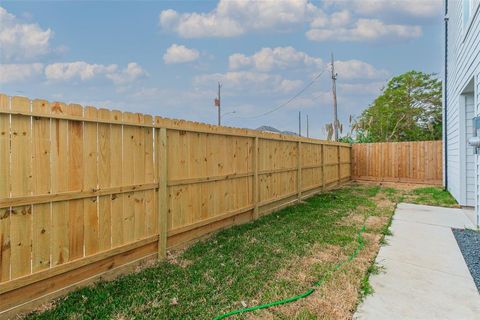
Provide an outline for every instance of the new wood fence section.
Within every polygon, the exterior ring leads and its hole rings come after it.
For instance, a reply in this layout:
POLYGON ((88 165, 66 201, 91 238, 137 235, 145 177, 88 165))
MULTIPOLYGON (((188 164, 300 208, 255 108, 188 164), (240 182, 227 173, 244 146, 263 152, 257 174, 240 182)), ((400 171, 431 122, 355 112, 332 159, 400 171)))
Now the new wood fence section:
POLYGON ((359 180, 397 182, 437 185, 442 185, 443 178, 442 153, 442 141, 420 141, 416 142, 371 143, 352 145, 352 179, 359 180))
POLYGON ((297 137, 272 134, 250 130, 220 127, 125 112, 36 100, 0 95, 0 317, 26 309, 81 285, 87 284, 100 277, 110 277, 130 269, 147 259, 165 256, 167 248, 176 246, 229 225, 246 222, 300 200, 324 189, 350 179, 350 145, 297 137))

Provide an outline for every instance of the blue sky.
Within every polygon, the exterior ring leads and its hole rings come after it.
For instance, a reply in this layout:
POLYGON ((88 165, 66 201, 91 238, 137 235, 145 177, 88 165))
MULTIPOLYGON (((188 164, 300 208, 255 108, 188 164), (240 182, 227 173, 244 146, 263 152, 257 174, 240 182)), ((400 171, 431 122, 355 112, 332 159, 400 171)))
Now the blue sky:
POLYGON ((16 2, 2 1, 0 9, 0 91, 7 94, 109 108, 212 123, 216 123, 216 109, 213 105, 218 80, 222 82, 222 106, 225 114, 224 125, 252 128, 269 124, 283 130, 298 131, 298 111, 309 115, 311 136, 324 137, 324 125, 332 121, 332 101, 328 62, 333 51, 337 60, 339 109, 340 120, 347 126, 349 115, 357 116, 370 104, 390 77, 412 69, 442 74, 443 31, 442 0, 338 0, 316 1, 297 0, 265 1, 222 1, 140 2, 85 1, 81 2, 16 2), (279 110, 264 116, 259 116, 291 98, 321 72, 320 78, 297 99, 279 110))

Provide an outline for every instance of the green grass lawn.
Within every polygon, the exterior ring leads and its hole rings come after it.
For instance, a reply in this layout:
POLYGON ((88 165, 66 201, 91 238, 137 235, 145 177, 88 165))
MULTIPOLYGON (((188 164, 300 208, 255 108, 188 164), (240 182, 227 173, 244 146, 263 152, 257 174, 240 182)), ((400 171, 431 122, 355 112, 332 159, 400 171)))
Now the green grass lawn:
POLYGON ((311 285, 312 281, 320 278, 355 250, 357 243, 357 233, 367 220, 366 246, 362 253, 343 270, 328 278, 316 294, 302 302, 295 302, 287 306, 240 316, 245 317, 299 319, 329 318, 353 312, 361 295, 369 293, 368 274, 373 271, 372 262, 378 250, 381 239, 386 232, 392 215, 395 202, 405 198, 423 203, 448 205, 452 200, 437 189, 419 189, 408 192, 387 188, 354 184, 315 196, 300 204, 263 217, 253 222, 221 231, 205 240, 197 242, 168 260, 110 282, 100 282, 93 286, 78 290, 59 300, 47 311, 28 315, 27 319, 209 319, 231 310, 285 298, 305 292, 311 285), (352 288, 341 310, 331 311, 335 304, 339 303, 335 288, 348 284, 352 288), (314 309, 317 304, 327 305, 321 310, 314 309))
POLYGON ((453 198, 449 192, 440 188, 434 187, 425 187, 423 188, 419 188, 412 190, 409 194, 405 195, 405 201, 417 204, 422 204, 438 206, 447 207, 456 206, 457 204, 456 200, 453 198))

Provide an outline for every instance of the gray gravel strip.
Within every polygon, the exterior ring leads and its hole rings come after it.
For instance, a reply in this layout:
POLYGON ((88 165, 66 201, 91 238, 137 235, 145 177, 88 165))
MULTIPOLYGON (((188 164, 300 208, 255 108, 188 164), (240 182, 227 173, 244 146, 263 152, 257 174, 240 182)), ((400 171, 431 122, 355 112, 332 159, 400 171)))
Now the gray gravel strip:
POLYGON ((472 230, 464 229, 452 229, 454 235, 472 276, 476 285, 478 290, 480 291, 480 232, 472 230))

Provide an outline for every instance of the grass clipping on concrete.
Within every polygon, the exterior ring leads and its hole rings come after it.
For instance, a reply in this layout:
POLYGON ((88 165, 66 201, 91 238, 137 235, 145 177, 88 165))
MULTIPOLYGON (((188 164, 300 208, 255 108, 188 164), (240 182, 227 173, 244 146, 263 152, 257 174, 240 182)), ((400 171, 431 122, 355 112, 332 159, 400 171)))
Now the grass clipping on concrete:
MULTIPOLYGON (((229 311, 282 299, 303 293, 337 264, 345 260, 356 249, 358 232, 365 223, 365 246, 355 259, 327 277, 322 285, 309 297, 289 304, 232 317, 230 319, 346 319, 351 318, 362 296, 373 292, 367 280, 369 274, 377 271, 373 262, 389 226, 396 202, 406 198, 426 204, 436 204, 434 197, 443 192, 435 187, 427 192, 400 190, 369 185, 352 184, 311 198, 304 203, 271 214, 253 222, 221 231, 209 238, 195 243, 184 251, 171 254, 167 260, 110 282, 100 282, 93 286, 80 289, 27 317, 33 319, 78 319, 82 318, 115 319, 209 319, 229 311)), ((444 203, 448 194, 440 197, 444 203)))

